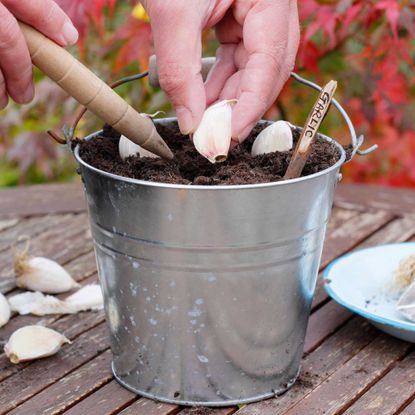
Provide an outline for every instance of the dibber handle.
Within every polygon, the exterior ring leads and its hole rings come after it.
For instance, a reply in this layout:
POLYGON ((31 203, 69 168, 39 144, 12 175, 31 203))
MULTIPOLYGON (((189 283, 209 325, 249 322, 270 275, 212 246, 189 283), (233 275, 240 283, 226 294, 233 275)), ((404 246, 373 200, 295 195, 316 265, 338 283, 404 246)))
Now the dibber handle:
POLYGON ((173 154, 158 133, 150 119, 141 115, 135 110, 113 90, 67 51, 30 26, 19 22, 20 27, 27 43, 33 64, 54 81, 70 95, 96 115, 116 129, 120 133, 124 135, 147 150, 160 156, 169 159, 173 158, 173 154))

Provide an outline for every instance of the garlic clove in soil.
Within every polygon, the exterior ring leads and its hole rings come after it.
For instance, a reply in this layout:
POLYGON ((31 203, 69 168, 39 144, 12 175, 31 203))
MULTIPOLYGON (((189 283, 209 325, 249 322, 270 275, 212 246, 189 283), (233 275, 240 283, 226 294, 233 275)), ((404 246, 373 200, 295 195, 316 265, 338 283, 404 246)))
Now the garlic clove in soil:
POLYGON ((28 257, 24 255, 18 255, 15 260, 15 265, 16 283, 18 287, 40 292, 53 294, 65 292, 80 286, 69 274, 63 267, 54 261, 43 257, 28 257))
POLYGON ((254 157, 258 155, 274 152, 282 152, 291 150, 293 146, 293 138, 292 129, 290 128, 290 124, 285 121, 277 121, 261 131, 259 135, 256 138, 252 147, 251 154, 254 157))
POLYGON ((17 330, 12 334, 4 348, 5 353, 12 363, 18 363, 45 357, 50 356, 58 352, 63 344, 68 343, 72 343, 65 336, 51 329, 41 326, 32 325, 23 327, 17 330))
POLYGON ((129 157, 139 154, 141 158, 142 157, 147 157, 156 158, 160 157, 141 147, 122 135, 119 141, 119 154, 122 160, 124 160, 129 157))
POLYGON ((9 321, 11 314, 11 312, 9 304, 7 300, 4 295, 0 292, 0 328, 5 325, 9 321))
POLYGON ((103 309, 103 297, 102 293, 101 288, 98 284, 88 284, 70 296, 64 301, 66 305, 70 306, 78 311, 85 311, 90 310, 97 311, 103 309))
POLYGON ((193 142, 197 151, 212 163, 225 161, 227 158, 231 141, 232 127, 232 107, 237 101, 236 99, 220 101, 206 109, 204 113, 200 124, 193 135, 193 142))

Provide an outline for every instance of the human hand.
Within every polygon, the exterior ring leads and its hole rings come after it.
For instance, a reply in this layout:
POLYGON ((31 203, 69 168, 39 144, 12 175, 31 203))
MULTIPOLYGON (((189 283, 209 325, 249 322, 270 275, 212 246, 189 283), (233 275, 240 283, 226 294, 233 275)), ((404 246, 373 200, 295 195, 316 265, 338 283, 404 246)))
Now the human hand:
POLYGON ((192 0, 176 0, 172 1, 160 0, 147 0, 142 2, 149 15, 152 27, 160 85, 168 95, 176 111, 181 131, 185 134, 191 133, 196 129, 207 106, 219 100, 237 98, 238 102, 233 109, 232 133, 233 145, 243 141, 248 135, 253 127, 278 96, 294 65, 299 42, 299 20, 296 0, 192 0), (203 30, 214 26, 220 45, 217 51, 217 61, 204 85, 200 72, 201 68, 201 35, 203 30))
POLYGON ((28 1, 16 0, 0 0, 0 110, 7 106, 9 96, 19 103, 28 103, 34 98, 34 89, 32 79, 32 64, 28 49, 17 22, 18 19, 32 26, 62 46, 74 44, 78 38, 78 33, 70 20, 55 2, 51 0, 32 0, 28 1))

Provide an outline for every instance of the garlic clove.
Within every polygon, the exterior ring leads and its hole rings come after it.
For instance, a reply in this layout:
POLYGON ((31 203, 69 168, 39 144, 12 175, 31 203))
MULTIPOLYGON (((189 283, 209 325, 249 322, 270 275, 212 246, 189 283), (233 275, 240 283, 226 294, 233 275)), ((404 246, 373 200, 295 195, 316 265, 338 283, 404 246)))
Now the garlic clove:
POLYGON ((21 315, 31 314, 39 316, 42 316, 50 314, 75 314, 78 310, 65 302, 51 295, 45 295, 39 292, 25 292, 13 296, 9 298, 9 303, 11 307, 12 311, 18 312, 21 315))
POLYGON ((231 124, 232 122, 232 106, 238 101, 235 99, 219 102, 207 108, 198 127, 193 135, 193 142, 197 151, 212 163, 221 162, 227 159, 232 136, 231 124))
POLYGON ((9 321, 11 314, 11 312, 9 304, 7 300, 4 295, 0 292, 0 327, 4 326, 9 321))
POLYGON ((32 325, 23 327, 17 330, 12 334, 4 348, 5 353, 12 363, 18 363, 45 357, 50 356, 58 352, 63 344, 68 343, 72 343, 65 336, 51 329, 41 326, 32 325))
POLYGON ((290 124, 285 121, 277 121, 266 128, 260 132, 260 133, 256 138, 252 147, 251 154, 254 157, 261 154, 264 154, 279 151, 277 152, 282 152, 291 150, 293 146, 293 138, 292 129, 290 128, 290 124))
POLYGON ((53 294, 65 292, 80 286, 69 274, 63 267, 54 261, 43 257, 35 257, 17 256, 15 260, 15 265, 16 283, 18 287, 40 292, 53 294))
POLYGON ((140 157, 145 157, 158 158, 158 156, 141 147, 122 135, 119 141, 119 153, 122 160, 124 160, 129 157, 139 154, 140 157))
POLYGON ((103 309, 103 297, 102 293, 101 288, 98 284, 90 284, 85 286, 67 298, 66 297, 65 303, 69 306, 79 311, 83 311, 92 310, 97 311, 103 309))

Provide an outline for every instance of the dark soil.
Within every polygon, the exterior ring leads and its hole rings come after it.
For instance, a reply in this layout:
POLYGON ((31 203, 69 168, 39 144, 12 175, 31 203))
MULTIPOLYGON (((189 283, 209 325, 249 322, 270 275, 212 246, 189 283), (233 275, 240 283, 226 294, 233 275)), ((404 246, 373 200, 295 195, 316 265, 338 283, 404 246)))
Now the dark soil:
MULTIPOLYGON (((265 126, 257 126, 246 140, 231 152, 226 162, 213 164, 199 154, 195 149, 188 136, 181 135, 177 127, 173 128, 158 125, 157 129, 175 155, 175 159, 170 161, 154 158, 132 156, 123 161, 119 156, 118 150, 119 134, 108 126, 104 127, 104 132, 95 139, 88 141, 79 140, 80 144, 80 156, 87 163, 101 170, 123 176, 148 181, 180 184, 207 185, 232 185, 274 182, 281 180, 286 170, 293 151, 271 153, 254 157, 250 153, 253 142, 255 138, 265 126)), ((302 175, 306 176, 321 171, 335 164, 340 155, 336 147, 330 143, 319 139, 313 144, 313 149, 306 164, 302 175)), ((294 141, 298 140, 300 131, 293 129, 294 141)))

